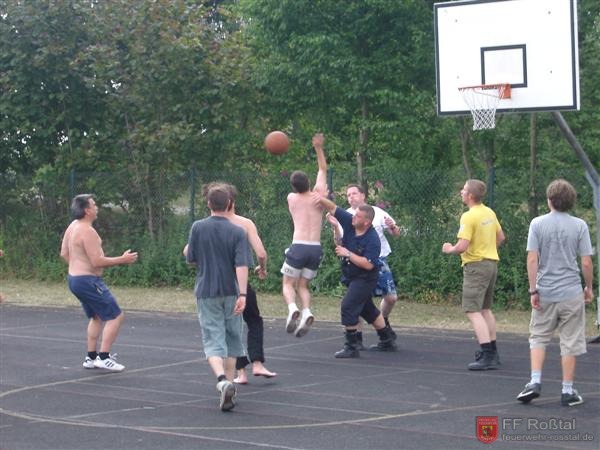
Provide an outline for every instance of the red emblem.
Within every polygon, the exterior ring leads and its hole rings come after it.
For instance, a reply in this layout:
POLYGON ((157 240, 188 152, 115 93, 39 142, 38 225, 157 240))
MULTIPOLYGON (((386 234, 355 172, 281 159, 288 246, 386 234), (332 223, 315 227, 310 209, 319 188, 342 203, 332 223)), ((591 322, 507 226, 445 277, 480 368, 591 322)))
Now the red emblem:
POLYGON ((498 416, 477 416, 476 427, 476 432, 478 440, 485 444, 489 444, 497 440, 498 434, 498 416))

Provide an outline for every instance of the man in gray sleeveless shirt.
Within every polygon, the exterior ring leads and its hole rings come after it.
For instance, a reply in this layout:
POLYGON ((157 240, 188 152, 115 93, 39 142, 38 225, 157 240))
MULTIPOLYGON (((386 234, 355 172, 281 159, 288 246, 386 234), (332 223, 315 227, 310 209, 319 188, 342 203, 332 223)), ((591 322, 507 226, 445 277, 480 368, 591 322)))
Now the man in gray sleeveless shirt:
POLYGON ((572 216, 567 212, 575 205, 576 192, 572 185, 565 180, 559 179, 549 184, 546 193, 550 213, 534 218, 530 225, 527 244, 527 266, 530 301, 532 308, 530 331, 531 380, 516 398, 526 404, 541 394, 541 377, 545 356, 545 347, 550 341, 555 330, 558 330, 560 341, 562 373, 563 377, 561 401, 562 406, 573 406, 583 403, 583 399, 573 387, 573 383, 577 356, 586 353, 585 330, 585 304, 590 303, 593 297, 592 287, 593 269, 591 256, 593 252, 588 226, 583 220, 572 216), (581 260, 581 271, 585 285, 582 290, 581 276, 577 261, 578 255, 581 260))

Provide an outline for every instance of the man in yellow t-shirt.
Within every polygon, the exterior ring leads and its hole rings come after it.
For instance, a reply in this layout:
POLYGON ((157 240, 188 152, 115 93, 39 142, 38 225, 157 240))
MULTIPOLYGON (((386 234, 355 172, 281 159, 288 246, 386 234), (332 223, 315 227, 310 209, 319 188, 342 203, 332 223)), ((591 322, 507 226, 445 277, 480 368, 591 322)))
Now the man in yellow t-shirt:
POLYGON ((479 180, 469 179, 460 192, 463 203, 470 209, 461 216, 457 244, 443 243, 442 252, 448 254, 457 254, 461 256, 463 271, 463 283, 462 306, 472 325, 481 348, 476 354, 476 360, 468 365, 468 370, 480 370, 497 369, 500 363, 496 345, 496 321, 491 309, 497 274, 497 264, 499 260, 497 249, 506 238, 493 210, 483 204, 482 200, 486 193, 486 184, 479 180))

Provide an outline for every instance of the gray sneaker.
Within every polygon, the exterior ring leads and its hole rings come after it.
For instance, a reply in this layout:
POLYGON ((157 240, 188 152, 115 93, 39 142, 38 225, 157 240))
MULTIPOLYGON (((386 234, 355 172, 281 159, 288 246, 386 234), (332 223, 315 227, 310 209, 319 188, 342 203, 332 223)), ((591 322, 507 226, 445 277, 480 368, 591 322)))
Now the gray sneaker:
POLYGON ((532 400, 540 396, 541 392, 541 383, 527 383, 525 387, 522 392, 518 394, 517 399, 518 400, 524 403, 528 403, 532 400))
POLYGON ((561 405, 564 406, 569 406, 569 407, 578 405, 584 403, 583 399, 578 393, 574 388, 572 394, 567 394, 563 393, 561 396, 561 405))
POLYGON ((220 409, 223 411, 228 411, 234 408, 235 404, 236 389, 233 383, 227 380, 224 380, 217 383, 216 387, 220 394, 220 409))

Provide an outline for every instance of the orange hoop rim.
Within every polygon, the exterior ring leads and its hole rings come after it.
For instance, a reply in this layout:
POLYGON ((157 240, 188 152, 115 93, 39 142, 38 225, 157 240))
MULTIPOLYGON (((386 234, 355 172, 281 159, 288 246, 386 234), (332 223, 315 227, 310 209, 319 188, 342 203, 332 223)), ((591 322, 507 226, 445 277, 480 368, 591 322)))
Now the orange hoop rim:
POLYGON ((477 90, 475 89, 484 90, 498 90, 500 99, 511 99, 511 83, 496 83, 494 84, 486 84, 460 87, 457 89, 461 92, 469 90, 477 90))

